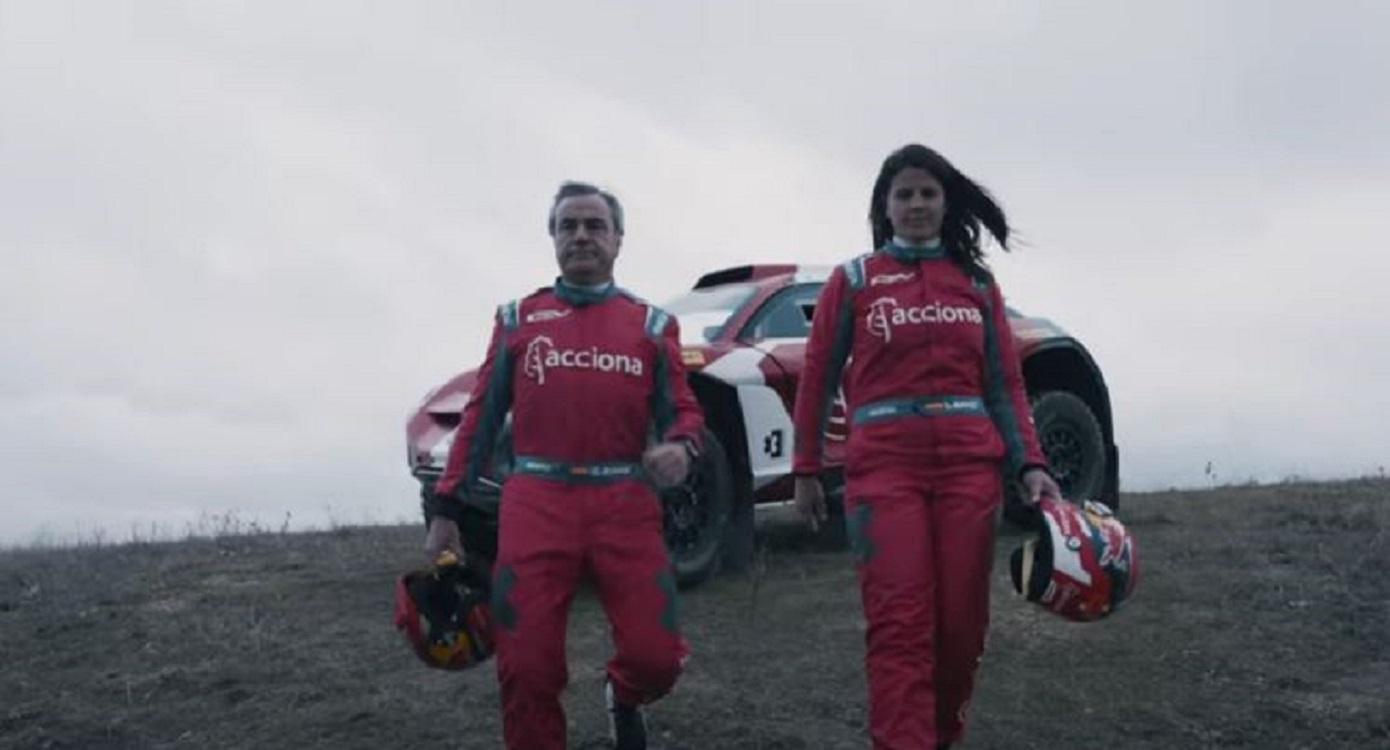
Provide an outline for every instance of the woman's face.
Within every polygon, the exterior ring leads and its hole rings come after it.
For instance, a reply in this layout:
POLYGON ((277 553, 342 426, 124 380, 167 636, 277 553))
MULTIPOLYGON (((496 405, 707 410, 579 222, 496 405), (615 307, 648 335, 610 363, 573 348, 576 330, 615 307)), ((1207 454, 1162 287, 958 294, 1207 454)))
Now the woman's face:
POLYGON ((895 235, 914 244, 925 243, 939 236, 946 207, 943 187, 937 179, 924 169, 913 167, 906 167, 897 173, 892 180, 888 192, 886 210, 895 235))

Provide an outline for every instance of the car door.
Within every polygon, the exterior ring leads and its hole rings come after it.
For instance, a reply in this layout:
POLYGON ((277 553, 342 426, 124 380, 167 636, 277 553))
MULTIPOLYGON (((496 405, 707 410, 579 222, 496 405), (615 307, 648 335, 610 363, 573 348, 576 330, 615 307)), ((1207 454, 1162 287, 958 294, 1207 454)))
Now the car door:
MULTIPOLYGON (((738 336, 740 342, 760 350, 778 365, 779 375, 769 377, 769 385, 783 398, 788 416, 793 412, 796 389, 804 370, 805 346, 817 302, 823 283, 802 283, 790 286, 769 297, 755 314, 751 316, 738 336)), ((843 395, 838 391, 826 429, 826 457, 828 464, 842 463, 844 442, 848 434, 843 395)), ((762 439, 763 448, 767 458, 779 458, 785 455, 789 461, 793 437, 788 430, 786 435, 771 431, 766 435, 750 436, 750 440, 762 439)))

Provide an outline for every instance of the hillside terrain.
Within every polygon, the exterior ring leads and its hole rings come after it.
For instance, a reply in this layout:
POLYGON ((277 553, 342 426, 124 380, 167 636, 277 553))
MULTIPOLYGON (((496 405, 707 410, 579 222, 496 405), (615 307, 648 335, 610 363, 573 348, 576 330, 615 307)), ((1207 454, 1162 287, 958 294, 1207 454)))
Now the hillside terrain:
MULTIPOLYGON (((354 527, 307 534, 257 533, 186 541, 0 551, 0 748, 496 748, 501 746, 497 691, 491 665, 462 675, 433 672, 418 664, 390 625, 394 576, 420 563, 422 528, 354 527)), ((1088 626, 1062 622, 1011 595, 1004 560, 1023 534, 1005 529, 999 543, 991 634, 974 706, 968 748, 1390 748, 1390 481, 1364 480, 1125 495, 1122 516, 1140 541, 1144 570, 1137 597, 1113 619, 1088 626)), ((854 572, 846 552, 816 548, 795 525, 765 524, 756 567, 748 576, 721 576, 682 597, 680 618, 696 652, 675 693, 648 713, 658 748, 678 749, 816 750, 866 747, 862 623, 854 572)), ((601 670, 608 653, 606 623, 591 594, 579 596, 570 624, 571 687, 567 694, 573 748, 603 748, 601 670)))

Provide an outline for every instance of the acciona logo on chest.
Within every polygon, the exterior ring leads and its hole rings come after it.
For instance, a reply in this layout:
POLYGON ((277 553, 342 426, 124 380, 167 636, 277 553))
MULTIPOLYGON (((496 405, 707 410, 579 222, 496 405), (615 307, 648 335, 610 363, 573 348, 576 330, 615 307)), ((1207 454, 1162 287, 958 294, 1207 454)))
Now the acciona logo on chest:
POLYGON ((549 336, 537 336, 528 343, 523 360, 523 372, 539 384, 544 385, 547 372, 556 369, 590 370, 639 377, 644 373, 643 361, 635 356, 604 351, 597 347, 565 348, 557 347, 549 336))
POLYGON ((867 331, 887 342, 891 341, 893 328, 906 325, 921 325, 950 324, 983 325, 983 317, 978 308, 966 305, 946 305, 936 299, 920 306, 902 305, 895 297, 885 296, 870 303, 866 319, 867 331))

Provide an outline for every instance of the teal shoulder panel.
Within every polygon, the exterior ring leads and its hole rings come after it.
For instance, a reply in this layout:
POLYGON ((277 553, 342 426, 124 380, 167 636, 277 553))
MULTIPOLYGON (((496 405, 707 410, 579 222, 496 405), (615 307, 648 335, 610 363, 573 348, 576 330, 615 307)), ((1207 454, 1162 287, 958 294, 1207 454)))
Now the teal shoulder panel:
POLYGON ((671 317, 668 313, 653 305, 648 304, 646 307, 646 313, 645 330, 647 335, 653 338, 657 338, 661 337, 671 317))
POLYGON ((520 309, 520 300, 513 300, 498 307, 498 314, 504 329, 509 331, 514 330, 519 327, 520 321, 519 311, 520 309))
POLYGON ((866 265, 868 255, 862 255, 845 262, 841 267, 846 275, 849 285, 852 290, 857 290, 861 289, 865 286, 867 274, 866 265))

